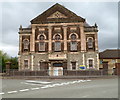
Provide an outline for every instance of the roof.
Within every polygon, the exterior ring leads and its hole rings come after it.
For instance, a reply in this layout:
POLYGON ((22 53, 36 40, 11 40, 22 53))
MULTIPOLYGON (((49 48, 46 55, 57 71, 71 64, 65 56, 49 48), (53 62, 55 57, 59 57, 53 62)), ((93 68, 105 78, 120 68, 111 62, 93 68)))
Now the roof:
POLYGON ((99 53, 99 58, 102 59, 120 59, 120 49, 108 49, 104 51, 99 53))
POLYGON ((31 21, 32 24, 37 24, 52 23, 61 23, 61 22, 65 23, 68 22, 66 23, 71 22, 84 22, 85 20, 85 19, 79 16, 78 16, 74 13, 63 6, 57 3, 50 8, 38 16, 32 20, 31 21), (47 18, 56 12, 58 12, 63 16, 67 16, 63 18, 47 18))

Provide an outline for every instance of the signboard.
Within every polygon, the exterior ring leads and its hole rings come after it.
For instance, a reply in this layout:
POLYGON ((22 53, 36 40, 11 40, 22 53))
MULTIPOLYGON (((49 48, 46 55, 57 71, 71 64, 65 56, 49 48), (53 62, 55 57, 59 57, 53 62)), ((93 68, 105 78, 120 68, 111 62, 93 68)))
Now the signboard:
POLYGON ((86 66, 84 65, 80 65, 79 69, 81 70, 85 70, 86 68, 86 66))

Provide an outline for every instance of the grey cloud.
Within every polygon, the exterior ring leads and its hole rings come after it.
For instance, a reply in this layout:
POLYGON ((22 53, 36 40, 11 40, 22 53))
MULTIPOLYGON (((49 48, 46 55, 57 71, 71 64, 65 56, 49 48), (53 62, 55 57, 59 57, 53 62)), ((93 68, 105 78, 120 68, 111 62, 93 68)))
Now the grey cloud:
MULTIPOLYGON (((84 18, 86 18, 87 22, 91 25, 94 25, 95 21, 98 24, 99 28, 99 34, 98 32, 99 40, 99 46, 100 50, 103 50, 107 48, 117 48, 118 40, 117 42, 118 31, 117 33, 118 27, 117 29, 118 17, 118 12, 117 3, 101 2, 103 3, 97 2, 63 2, 59 3, 61 4, 75 13, 80 16, 84 18), (112 39, 113 41, 113 42, 111 41, 112 39)), ((8 45, 18 46, 18 29, 20 25, 23 25, 23 27, 27 27, 30 23, 30 19, 31 20, 56 3, 54 2, 29 2, 19 3, 21 2, 14 3, 10 2, 12 3, 4 3, 3 6, 3 10, 2 14, 3 20, 2 28, 3 32, 3 42, 7 44, 8 45)))

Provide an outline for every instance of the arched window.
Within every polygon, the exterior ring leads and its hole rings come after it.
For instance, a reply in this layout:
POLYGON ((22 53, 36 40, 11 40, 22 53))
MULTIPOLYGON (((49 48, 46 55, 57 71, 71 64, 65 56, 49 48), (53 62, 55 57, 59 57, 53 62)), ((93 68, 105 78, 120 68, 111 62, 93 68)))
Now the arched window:
POLYGON ((61 39, 59 34, 55 35, 55 40, 60 40, 61 39))
POLYGON ((93 48, 93 39, 92 38, 88 38, 88 48, 93 48))
POLYGON ((28 50, 29 42, 29 40, 25 39, 24 41, 23 39, 24 49, 24 50, 28 50))
POLYGON ((76 40, 76 38, 77 38, 75 34, 72 34, 71 37, 72 40, 76 40))
POLYGON ((44 40, 45 39, 44 35, 40 35, 39 38, 39 40, 44 40))

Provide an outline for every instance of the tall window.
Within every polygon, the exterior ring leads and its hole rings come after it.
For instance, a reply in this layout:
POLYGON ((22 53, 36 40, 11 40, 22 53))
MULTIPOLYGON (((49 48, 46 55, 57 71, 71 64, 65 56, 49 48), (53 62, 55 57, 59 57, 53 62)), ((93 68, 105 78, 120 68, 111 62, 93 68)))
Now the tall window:
POLYGON ((40 40, 44 40, 45 39, 44 35, 40 35, 39 38, 40 40))
POLYGON ((93 39, 92 38, 88 38, 88 48, 93 48, 93 39))
MULTIPOLYGON (((54 44, 54 51, 61 51, 61 42, 59 41, 55 41, 54 44)), ((61 38, 59 34, 55 35, 55 40, 60 40, 61 38)))
POLYGON ((39 45, 39 51, 45 51, 45 42, 40 42, 39 45))
POLYGON ((55 47, 54 48, 55 51, 61 51, 61 42, 60 41, 56 41, 54 44, 55 47))
POLYGON ((24 60, 24 67, 27 68, 28 68, 28 60, 24 60))
POLYGON ((72 34, 71 37, 72 40, 75 40, 76 39, 76 35, 74 34, 72 34))
POLYGON ((24 50, 28 50, 29 42, 26 38, 24 41, 23 39, 24 49, 24 50))
POLYGON ((70 50, 72 51, 76 51, 77 49, 77 42, 76 41, 72 41, 71 43, 70 41, 70 50))
POLYGON ((89 59, 89 68, 93 68, 93 60, 91 59, 89 59))
POLYGON ((71 62, 72 66, 72 69, 75 70, 76 68, 76 62, 71 62))

